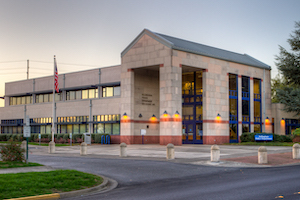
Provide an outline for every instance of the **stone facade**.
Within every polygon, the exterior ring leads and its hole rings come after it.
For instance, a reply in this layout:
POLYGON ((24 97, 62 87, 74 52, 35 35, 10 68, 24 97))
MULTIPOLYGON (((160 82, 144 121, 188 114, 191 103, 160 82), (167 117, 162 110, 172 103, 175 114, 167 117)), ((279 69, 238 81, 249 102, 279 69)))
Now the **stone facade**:
MULTIPOLYGON (((271 104, 271 69, 233 62, 229 59, 223 59, 191 52, 172 47, 168 41, 163 40, 160 36, 145 29, 121 54, 121 65, 66 74, 59 75, 59 87, 62 91, 63 100, 56 103, 56 116, 87 116, 102 115, 117 114, 121 115, 120 135, 113 135, 112 139, 114 143, 139 144, 160 144, 165 145, 169 143, 176 145, 182 145, 182 73, 202 71, 202 98, 203 144, 220 144, 229 142, 229 74, 237 75, 238 101, 238 131, 240 136, 242 132, 242 76, 250 77, 250 130, 254 131, 254 79, 259 79, 261 83, 261 108, 262 132, 274 132, 278 134, 285 134, 285 128, 280 119, 285 118, 291 118, 291 114, 282 112, 282 105, 271 104), (66 91, 87 88, 98 88, 98 98, 66 101, 66 91), (120 96, 102 97, 102 87, 121 85, 120 96), (265 121, 266 117, 270 119, 274 118, 274 124, 270 121, 265 121), (146 130, 146 134, 141 135, 141 130, 146 130), (179 112, 179 117, 174 114, 179 112), (219 113, 220 119, 216 118, 219 113)), ((26 105, 27 113, 31 118, 52 117, 52 103, 35 104, 35 94, 52 92, 53 76, 6 83, 5 107, 0 109, 0 119, 17 119, 24 118, 24 105, 10 105, 9 97, 32 94, 33 98, 32 104, 26 105)))

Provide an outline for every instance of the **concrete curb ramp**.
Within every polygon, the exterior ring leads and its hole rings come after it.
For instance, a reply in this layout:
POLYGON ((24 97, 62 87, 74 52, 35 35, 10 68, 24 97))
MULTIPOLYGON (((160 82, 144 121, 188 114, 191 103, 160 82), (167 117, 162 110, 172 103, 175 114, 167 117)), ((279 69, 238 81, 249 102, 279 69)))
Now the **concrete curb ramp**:
MULTIPOLYGON (((97 186, 80 190, 71 191, 69 192, 57 193, 42 195, 33 196, 17 198, 9 199, 12 200, 48 200, 52 200, 56 199, 72 197, 77 196, 84 194, 95 192, 100 192, 104 190, 107 186, 109 182, 107 177, 101 176, 103 179, 103 183, 97 186)), ((95 175, 97 174, 93 174, 95 175)), ((98 176, 100 175, 97 175, 98 176)))

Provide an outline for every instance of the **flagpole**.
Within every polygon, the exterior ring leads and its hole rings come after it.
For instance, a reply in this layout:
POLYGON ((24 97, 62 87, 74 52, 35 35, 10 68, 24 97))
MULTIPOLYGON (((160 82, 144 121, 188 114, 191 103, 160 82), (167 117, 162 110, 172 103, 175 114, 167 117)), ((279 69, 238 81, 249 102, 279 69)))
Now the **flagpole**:
POLYGON ((55 117, 55 72, 56 62, 56 58, 54 54, 54 63, 53 78, 53 99, 52 97, 53 105, 53 112, 52 127, 52 142, 54 142, 55 126, 55 120, 56 122, 55 117))

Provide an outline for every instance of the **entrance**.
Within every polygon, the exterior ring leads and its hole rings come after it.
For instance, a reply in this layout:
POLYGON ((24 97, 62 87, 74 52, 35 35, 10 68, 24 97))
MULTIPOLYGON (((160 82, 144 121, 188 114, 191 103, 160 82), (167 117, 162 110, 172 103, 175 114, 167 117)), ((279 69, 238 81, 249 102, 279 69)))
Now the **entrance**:
POLYGON ((198 71, 196 72, 188 72, 182 74, 182 144, 203 144, 203 132, 202 109, 202 71, 198 71))

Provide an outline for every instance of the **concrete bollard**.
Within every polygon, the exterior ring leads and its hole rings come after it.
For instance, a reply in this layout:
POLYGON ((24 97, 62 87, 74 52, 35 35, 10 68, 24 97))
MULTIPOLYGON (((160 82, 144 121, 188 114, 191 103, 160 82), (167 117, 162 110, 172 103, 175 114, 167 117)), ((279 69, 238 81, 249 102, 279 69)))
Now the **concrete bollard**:
POLYGON ((120 155, 118 156, 123 157, 127 157, 127 144, 125 143, 121 143, 120 146, 120 155))
POLYGON ((212 145, 211 148, 211 162, 219 162, 220 160, 220 150, 219 146, 215 144, 216 145, 212 145))
POLYGON ((293 145, 292 153, 293 155, 293 159, 300 159, 300 145, 297 143, 293 145))
POLYGON ((25 150, 25 154, 26 152, 27 148, 26 150, 27 142, 26 140, 23 140, 21 144, 21 148, 25 150))
POLYGON ((267 151, 266 147, 262 146, 260 148, 259 146, 258 153, 258 164, 267 164, 268 162, 267 155, 267 151))
POLYGON ((49 141, 48 152, 48 153, 52 154, 55 153, 55 142, 51 141, 50 143, 49 141))
POLYGON ((87 143, 86 142, 82 142, 80 146, 80 155, 83 156, 87 155, 87 143))
POLYGON ((175 159, 175 154, 174 145, 171 143, 170 142, 167 146, 166 159, 168 160, 175 159))

